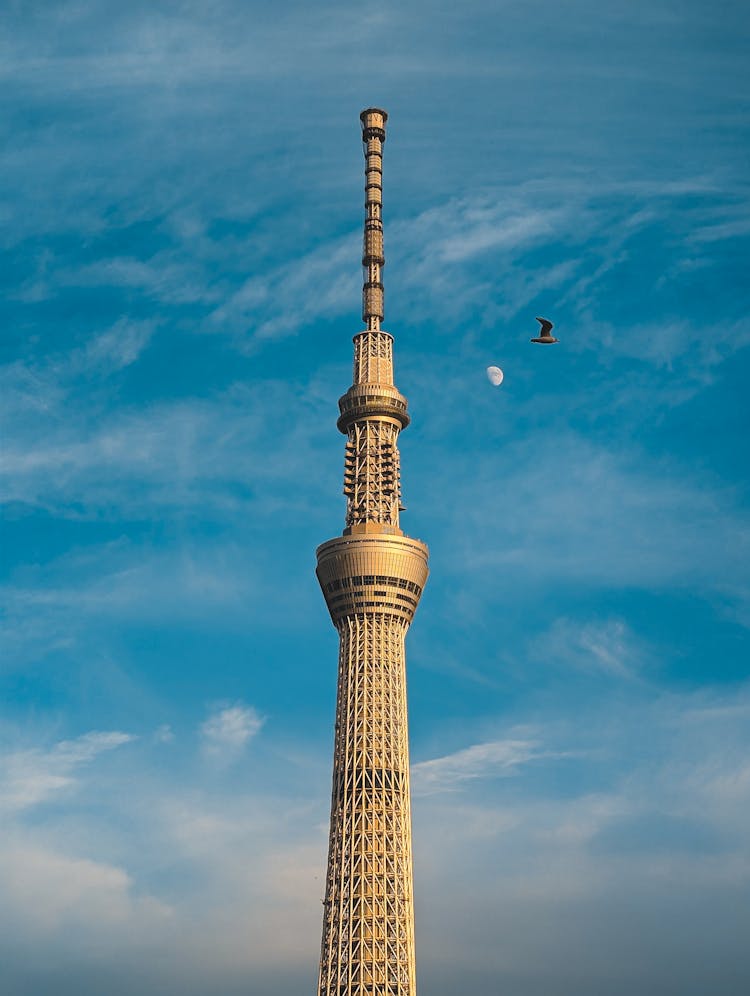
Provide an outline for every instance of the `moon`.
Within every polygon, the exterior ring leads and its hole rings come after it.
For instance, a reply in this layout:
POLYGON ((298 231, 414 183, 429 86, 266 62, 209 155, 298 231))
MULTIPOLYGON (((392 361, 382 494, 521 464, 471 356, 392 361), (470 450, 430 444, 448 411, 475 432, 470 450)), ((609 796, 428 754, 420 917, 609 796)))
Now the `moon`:
POLYGON ((486 369, 487 376, 491 384, 496 387, 500 385, 503 381, 504 377, 503 371, 497 366, 488 366, 486 369))

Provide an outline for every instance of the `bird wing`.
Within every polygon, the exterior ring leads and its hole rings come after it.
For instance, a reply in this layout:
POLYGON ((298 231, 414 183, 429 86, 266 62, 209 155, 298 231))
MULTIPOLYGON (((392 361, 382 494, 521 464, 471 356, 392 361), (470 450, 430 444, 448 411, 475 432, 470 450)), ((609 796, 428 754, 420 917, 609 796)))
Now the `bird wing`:
POLYGON ((547 336, 549 335, 553 327, 553 323, 546 319, 541 317, 537 317, 536 320, 540 323, 541 327, 541 331, 542 335, 547 336))

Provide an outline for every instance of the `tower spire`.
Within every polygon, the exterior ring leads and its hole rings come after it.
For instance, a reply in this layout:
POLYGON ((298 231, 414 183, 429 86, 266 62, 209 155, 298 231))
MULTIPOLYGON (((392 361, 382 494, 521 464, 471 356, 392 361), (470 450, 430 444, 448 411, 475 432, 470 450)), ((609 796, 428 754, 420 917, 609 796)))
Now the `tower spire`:
POLYGON ((404 535, 399 526, 400 496, 398 433, 408 425, 407 402, 393 384, 393 338, 380 328, 383 312, 382 268, 384 264, 381 207, 382 150, 387 114, 373 107, 361 112, 366 163, 366 213, 364 235, 363 331, 354 336, 354 383, 339 401, 338 429, 346 435, 344 490, 348 500, 344 534, 321 545, 317 551, 317 576, 340 640, 329 845, 318 996, 416 996, 409 773, 404 642, 428 575, 427 546, 404 535))
POLYGON ((360 114, 366 164, 365 169, 365 214, 362 264, 364 271, 363 296, 363 321, 369 330, 379 330, 384 314, 384 291, 382 279, 382 269, 385 264, 383 238, 382 207, 382 147, 386 139, 385 126, 388 116, 384 110, 369 107, 360 114))

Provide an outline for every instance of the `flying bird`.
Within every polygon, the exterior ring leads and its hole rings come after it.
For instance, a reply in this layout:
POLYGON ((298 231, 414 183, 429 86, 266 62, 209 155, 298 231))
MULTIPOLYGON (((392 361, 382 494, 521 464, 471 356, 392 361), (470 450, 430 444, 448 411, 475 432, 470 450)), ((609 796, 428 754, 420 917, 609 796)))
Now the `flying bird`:
POLYGON ((541 324, 540 336, 533 338, 530 341, 535 343, 550 344, 558 342, 559 340, 551 335, 551 331, 553 327, 553 323, 542 317, 537 317, 535 320, 541 324))

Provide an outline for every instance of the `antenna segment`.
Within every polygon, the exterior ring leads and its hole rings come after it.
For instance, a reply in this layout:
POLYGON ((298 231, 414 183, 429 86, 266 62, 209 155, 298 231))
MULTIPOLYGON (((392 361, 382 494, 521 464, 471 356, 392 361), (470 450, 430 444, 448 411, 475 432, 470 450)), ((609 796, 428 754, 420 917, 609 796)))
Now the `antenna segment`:
POLYGON ((384 314, 384 289, 382 279, 382 269, 385 264, 383 240, 382 205, 382 148, 386 138, 385 129, 388 114, 381 109, 370 108, 363 111, 360 116, 366 164, 365 169, 365 216, 362 266, 364 270, 363 299, 363 321, 369 330, 379 330, 384 314))

